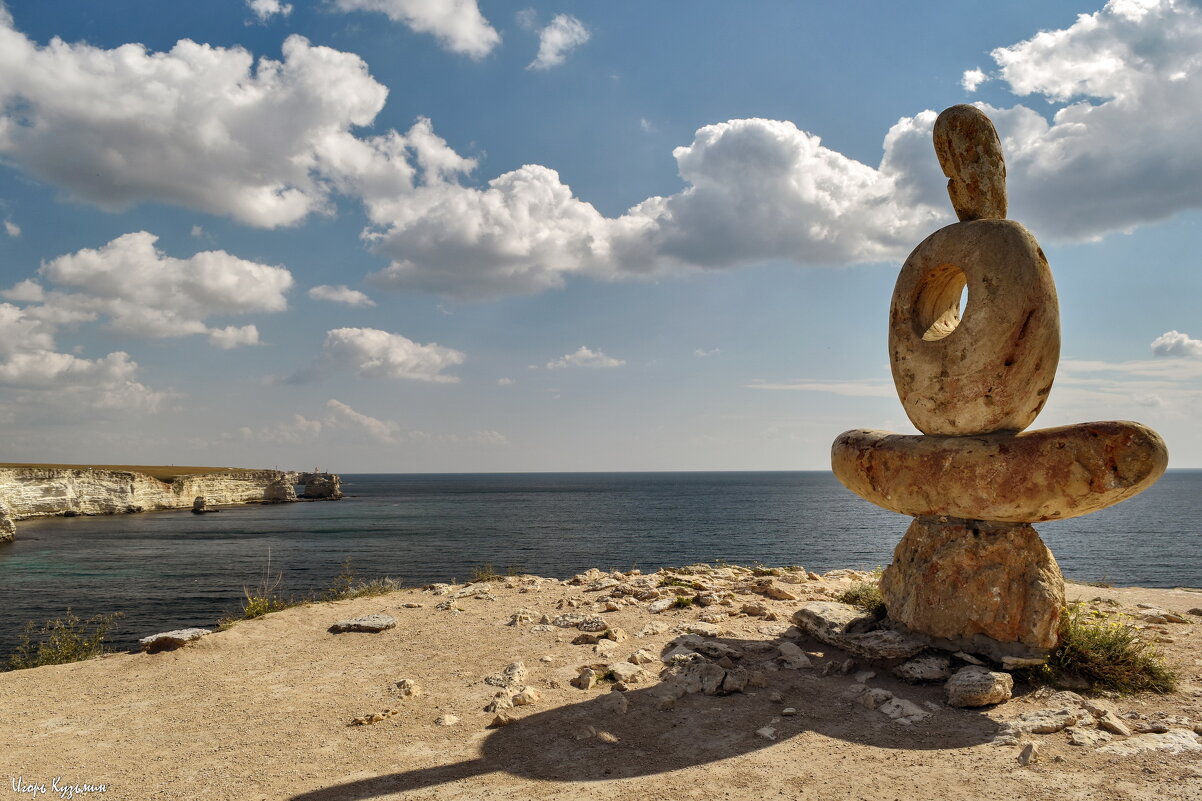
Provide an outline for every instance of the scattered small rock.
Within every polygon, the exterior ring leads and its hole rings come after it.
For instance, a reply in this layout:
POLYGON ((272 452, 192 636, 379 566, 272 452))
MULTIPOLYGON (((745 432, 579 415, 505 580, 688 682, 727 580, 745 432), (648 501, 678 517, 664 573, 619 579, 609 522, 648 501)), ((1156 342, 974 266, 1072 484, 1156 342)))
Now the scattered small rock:
POLYGON ((395 689, 398 694, 403 697, 415 697, 422 694, 422 688, 413 679, 402 679, 394 683, 395 689))
POLYGON ((518 718, 506 713, 500 713, 495 716, 487 728, 500 728, 516 722, 518 718))
POLYGON ((613 691, 600 697, 599 704, 600 708, 610 713, 617 714, 624 714, 628 711, 629 703, 625 693, 618 691, 613 691))
POLYGON ((1076 727, 1065 728, 1068 735, 1068 741, 1071 745, 1084 746, 1095 746, 1111 741, 1111 735, 1105 732, 1095 729, 1076 727))
POLYGON ((1107 710, 1097 717, 1097 725, 1101 728, 1112 733, 1125 737, 1131 736, 1132 732, 1128 726, 1111 711, 1107 710))
POLYGON ((401 604, 401 608, 415 609, 424 608, 424 604, 412 602, 408 602, 401 604))
POLYGON ((1022 766, 1026 766, 1031 763, 1038 760, 1040 753, 1040 749, 1037 743, 1030 742, 1024 746, 1017 758, 1018 763, 1022 766))
POLYGON ((608 731, 598 731, 596 734, 596 738, 602 742, 609 744, 615 744, 620 742, 620 738, 608 731))
POLYGON ((388 615, 378 613, 336 622, 328 630, 332 633, 355 632, 377 633, 396 627, 396 619, 388 615))
POLYGON ((755 735, 770 741, 774 741, 777 739, 775 727, 769 726, 765 726, 756 730, 755 735))
POLYGON ((946 682, 945 689, 948 704, 957 707, 978 707, 1001 703, 1010 699, 1013 688, 1013 677, 1008 673, 994 672, 980 666, 970 665, 959 670, 946 682))
POLYGON ((1146 751, 1162 751, 1172 753, 1181 753, 1202 751, 1202 739, 1195 733, 1182 729, 1175 729, 1165 733, 1140 734, 1124 740, 1105 745, 1097 750, 1100 752, 1123 755, 1131 755, 1146 751))
POLYGON ((449 727, 455 725, 460 722, 460 718, 454 714, 448 713, 438 717, 435 721, 436 726, 449 727))
POLYGON ((675 602, 674 598, 669 599, 661 599, 651 603, 648 608, 651 613, 659 614, 672 607, 675 602))
POLYGON ((647 678, 645 671, 638 665, 627 661, 625 662, 615 662, 607 666, 608 672, 612 674, 614 680, 628 685, 639 684, 647 678))
POLYGON ((529 623, 533 623, 540 618, 539 614, 533 610, 523 608, 516 611, 511 614, 510 619, 507 625, 514 626, 529 623))
POLYGON ((788 669, 798 669, 811 667, 812 663, 804 650, 794 643, 788 642, 783 642, 777 646, 783 666, 788 669))
POLYGON ((783 716, 795 716, 797 713, 797 709, 792 707, 787 707, 782 709, 780 714, 783 716))
POLYGON ((523 706, 533 704, 540 700, 540 695, 534 687, 528 686, 524 686, 510 699, 513 706, 523 706))
POLYGON ((893 673, 900 678, 910 683, 945 680, 951 676, 950 661, 947 657, 936 655, 928 655, 911 659, 894 668, 893 673))
POLYGON ((631 664, 642 665, 652 664, 658 661, 657 657, 650 651, 645 649, 640 649, 631 654, 628 660, 631 664))
POLYGON ((523 684, 528 674, 523 662, 516 661, 509 664, 498 673, 489 676, 484 679, 484 683, 497 687, 510 688, 518 685, 523 684))
POLYGON ((572 685, 582 690, 588 690, 596 686, 598 679, 596 672, 592 669, 587 667, 581 669, 577 677, 571 680, 572 685))
POLYGON ((157 653, 163 651, 177 649, 210 633, 209 629, 195 628, 187 628, 159 633, 140 639, 139 644, 143 652, 150 653, 157 653))

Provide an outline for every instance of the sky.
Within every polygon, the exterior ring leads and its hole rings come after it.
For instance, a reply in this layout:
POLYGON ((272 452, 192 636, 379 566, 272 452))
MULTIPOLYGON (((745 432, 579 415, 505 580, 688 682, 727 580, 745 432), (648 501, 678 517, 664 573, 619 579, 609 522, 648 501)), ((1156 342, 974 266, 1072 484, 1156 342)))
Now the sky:
POLYGON ((1139 420, 1163 434, 1173 468, 1202 467, 1202 282, 1197 268, 1202 245, 1202 6, 1183 0, 935 2, 493 2, 489 0, 223 0, 167 4, 157 0, 6 0, 0 21, 0 461, 220 465, 364 472, 438 472, 828 469, 831 440, 852 427, 914 433, 891 385, 886 318, 900 263, 929 233, 955 221, 930 139, 938 110, 973 102, 993 118, 1006 153, 1011 216, 1038 237, 1057 282, 1063 339, 1058 376, 1036 428, 1107 419, 1139 420))

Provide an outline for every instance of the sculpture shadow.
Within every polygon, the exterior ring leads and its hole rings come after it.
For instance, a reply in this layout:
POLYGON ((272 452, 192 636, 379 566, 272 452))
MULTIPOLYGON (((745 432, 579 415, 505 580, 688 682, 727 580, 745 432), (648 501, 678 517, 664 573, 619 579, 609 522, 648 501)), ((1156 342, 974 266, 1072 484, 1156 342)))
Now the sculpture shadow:
MULTIPOLYGON (((765 671, 767 686, 728 695, 687 694, 662 709, 660 684, 624 691, 627 712, 616 712, 610 690, 589 690, 583 701, 521 717, 511 724, 496 729, 482 742, 480 758, 349 782, 292 796, 291 801, 354 801, 436 786, 495 772, 538 781, 600 781, 652 775, 719 761, 780 745, 808 732, 852 743, 884 749, 935 750, 964 748, 988 742, 1000 731, 998 725, 979 712, 943 707, 930 722, 906 726, 852 701, 853 675, 819 675, 826 662, 842 662, 846 655, 810 640, 801 644, 830 654, 809 669, 765 671), (588 734, 589 727, 618 737, 615 743, 588 734), (765 725, 775 729, 773 741, 755 733, 765 725), (781 716, 784 707, 796 708, 796 715, 781 716)), ((918 703, 941 698, 941 688, 901 684, 880 670, 869 686, 885 688, 918 703)), ((709 639, 749 653, 741 662, 754 662, 754 653, 763 653, 784 640, 709 639)))

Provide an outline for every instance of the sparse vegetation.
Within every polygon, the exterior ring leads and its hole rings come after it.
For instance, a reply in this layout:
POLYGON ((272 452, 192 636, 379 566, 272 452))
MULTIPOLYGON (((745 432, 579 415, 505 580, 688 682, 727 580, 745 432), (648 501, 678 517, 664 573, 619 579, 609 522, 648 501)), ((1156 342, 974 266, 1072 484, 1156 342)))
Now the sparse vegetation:
POLYGON ((516 566, 510 566, 505 569, 505 573, 498 572, 491 563, 487 563, 481 566, 473 568, 469 576, 469 583, 494 582, 502 581, 520 574, 520 568, 516 566))
POLYGON ((340 572, 334 579, 330 587, 316 595, 293 597, 282 594, 279 590, 283 578, 282 573, 271 573, 271 554, 269 549, 263 577, 254 588, 244 587, 244 596, 240 611, 218 621, 218 630, 225 630, 241 620, 249 620, 274 612, 311 603, 326 602, 383 595, 400 589, 402 584, 394 578, 384 578, 365 580, 359 578, 349 557, 344 561, 340 572))
POLYGON ((83 621, 68 608, 64 617, 48 621, 40 627, 31 621, 25 626, 20 644, 8 658, 8 670, 16 670, 85 660, 105 653, 104 642, 107 633, 121 613, 94 616, 83 621))
POLYGON ((871 614, 883 616, 886 612, 886 608, 880 588, 880 580, 884 570, 878 566, 872 573, 872 577, 868 581, 857 583, 837 596, 837 601, 855 606, 871 614))
POLYGON ((697 582, 690 581, 681 578, 677 576, 669 575, 660 580, 658 587, 677 587, 696 590, 702 589, 702 585, 697 582))
POLYGON ((1093 690, 1109 690, 1121 693, 1149 692, 1170 693, 1177 687, 1178 675, 1163 663, 1150 643, 1140 636, 1140 632, 1128 617, 1102 614, 1079 603, 1063 609, 1059 626, 1059 644, 1045 665, 1029 670, 1027 676, 1030 680, 1056 685, 1072 679, 1087 681, 1093 690))
POLYGON ((672 605, 675 608, 688 608, 694 605, 695 600, 693 597, 685 596, 677 596, 672 605))
POLYGON ((317 600, 322 601, 344 600, 362 597, 374 597, 401 589, 401 583, 393 578, 381 578, 369 580, 360 579, 352 566, 352 559, 348 556, 342 566, 341 572, 335 578, 331 586, 318 596, 317 600))

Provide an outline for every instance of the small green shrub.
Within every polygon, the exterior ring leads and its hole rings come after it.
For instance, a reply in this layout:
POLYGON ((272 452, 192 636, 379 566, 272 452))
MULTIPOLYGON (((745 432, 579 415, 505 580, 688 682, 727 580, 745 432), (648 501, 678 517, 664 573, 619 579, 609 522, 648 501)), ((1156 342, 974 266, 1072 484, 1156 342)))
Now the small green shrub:
POLYGON ((8 669, 14 670, 86 660, 105 653, 104 640, 110 628, 121 613, 94 616, 83 621, 68 608, 64 618, 51 620, 39 627, 31 621, 25 626, 20 644, 8 658, 8 669))
POLYGON ((878 582, 863 582, 855 585, 842 593, 837 597, 837 601, 855 606, 868 613, 882 615, 886 612, 885 605, 878 582))
POLYGON ((677 596, 673 602, 672 607, 677 608, 688 608, 694 605, 695 600, 693 597, 683 596, 677 596))
MULTIPOLYGON (((492 564, 483 564, 476 568, 472 568, 468 581, 472 585, 486 581, 502 581, 506 576, 500 572, 496 571, 492 564)), ((512 576, 514 568, 510 568, 507 572, 512 576)))
POLYGON ((341 572, 335 577, 331 586, 317 597, 315 601, 329 601, 346 600, 355 598, 379 596, 401 589, 400 581, 390 578, 381 578, 369 580, 360 579, 352 566, 352 559, 348 556, 342 566, 341 572))
POLYGON ((881 616, 887 612, 880 588, 880 581, 883 574, 883 569, 878 567, 872 571, 872 577, 868 581, 857 583, 836 597, 837 601, 855 606, 868 613, 881 616))
POLYGON ((1045 665, 1030 670, 1027 677, 1036 682, 1058 684, 1068 679, 1085 680, 1093 690, 1109 690, 1121 693, 1144 692, 1168 693, 1176 689, 1178 675, 1163 663, 1150 643, 1142 638, 1130 619, 1122 616, 1106 616, 1079 603, 1063 609, 1059 626, 1059 643, 1045 665))

